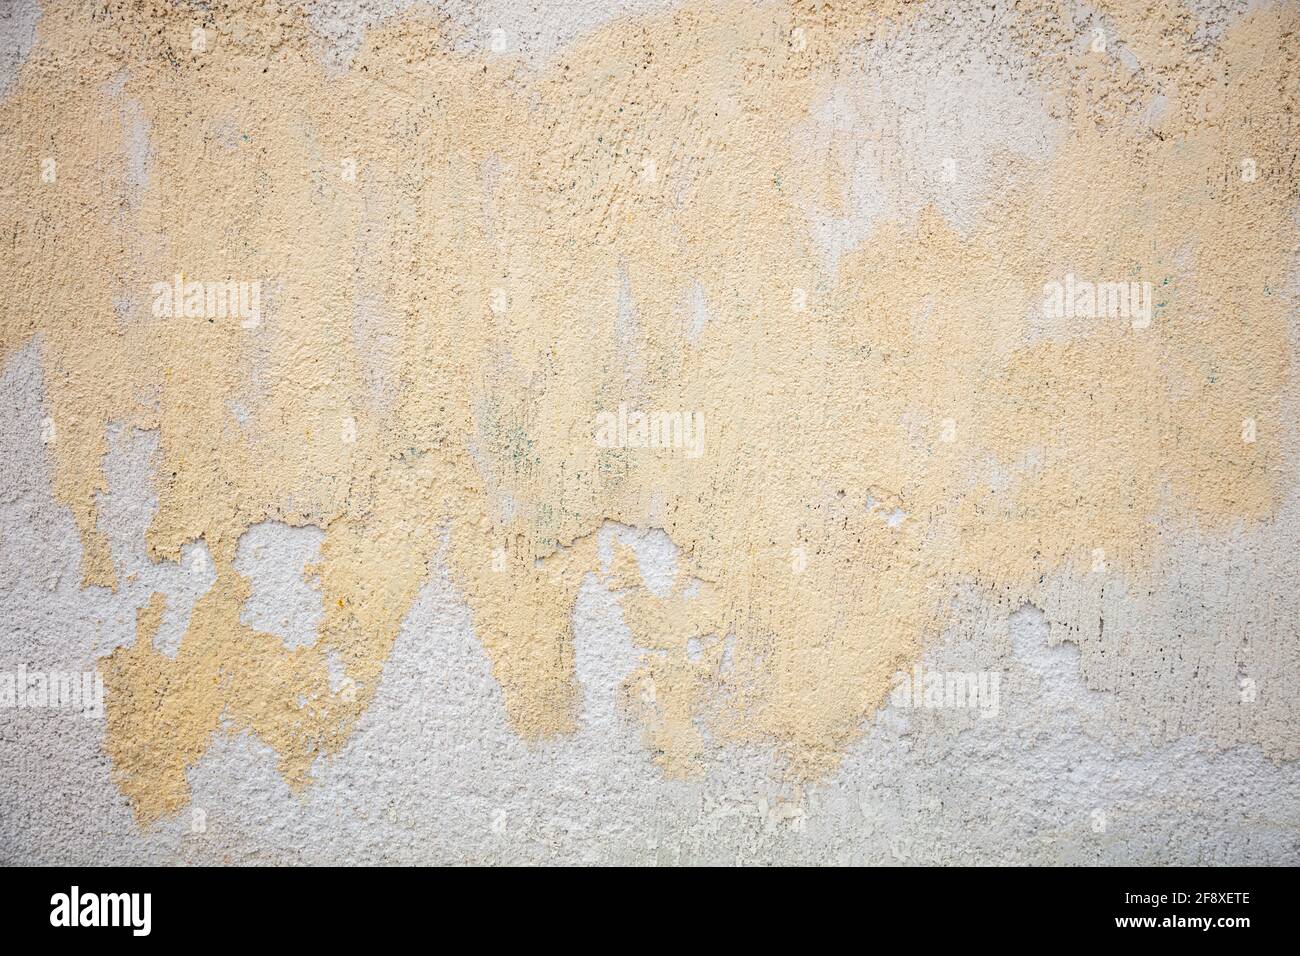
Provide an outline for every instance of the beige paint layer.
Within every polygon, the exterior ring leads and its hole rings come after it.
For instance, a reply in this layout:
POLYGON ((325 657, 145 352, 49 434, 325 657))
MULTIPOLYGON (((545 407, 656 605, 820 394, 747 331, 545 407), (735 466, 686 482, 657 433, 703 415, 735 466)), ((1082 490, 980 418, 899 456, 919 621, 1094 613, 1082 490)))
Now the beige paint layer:
POLYGON ((1297 8, 1256 9, 1210 46, 1176 2, 1102 4, 1141 67, 1089 49, 1058 4, 1039 4, 1010 28, 1036 59, 1036 85, 1066 132, 1049 156, 1001 156, 1017 186, 989 197, 974 228, 958 228, 932 206, 882 219, 832 266, 815 247, 808 209, 847 210, 853 182, 843 143, 821 148, 802 132, 877 33, 908 22, 919 4, 856 5, 851 17, 822 4, 700 3, 610 25, 541 65, 464 50, 454 26, 423 7, 372 31, 346 75, 327 77, 293 5, 214 1, 202 24, 166 3, 96 3, 48 2, 35 45, 1 114, 6 232, 0 356, 36 338, 44 364, 55 490, 82 529, 86 586, 114 586, 116 573, 95 516, 109 421, 162 431, 158 511, 148 536, 156 560, 177 560, 186 542, 205 541, 218 570, 173 660, 153 648, 163 597, 142 611, 136 641, 106 658, 109 754, 142 823, 185 806, 187 773, 217 734, 250 730, 277 750, 288 782, 305 787, 314 761, 339 749, 373 694, 403 617, 440 553, 471 610, 517 731, 531 739, 572 732, 577 716, 571 610, 605 520, 664 529, 680 550, 679 575, 668 597, 648 593, 624 554, 607 576, 645 658, 625 686, 625 705, 665 773, 690 775, 708 738, 775 747, 799 778, 827 772, 885 698, 891 676, 944 627, 958 585, 1027 600, 1042 574, 1094 564, 1141 579, 1160 544, 1159 530, 1268 522, 1287 486, 1280 398, 1290 386, 1297 8), (250 584, 232 566, 241 533, 265 518, 326 529, 318 572, 327 610, 315 646, 295 651, 238 620, 250 584), (1044 284, 1067 274, 1152 282, 1158 307, 1149 328, 1102 318, 1064 335, 1029 334, 1044 284), (262 322, 154 317, 149 287, 175 276, 261 282, 262 322), (618 407, 703 413, 704 453, 597 446, 595 418, 618 407), (347 686, 330 689, 329 658, 342 662, 347 686), (45 157, 57 160, 57 181, 41 182, 45 157), (688 335, 701 300, 709 321, 688 335), (1243 156, 1260 174, 1243 182, 1243 156))

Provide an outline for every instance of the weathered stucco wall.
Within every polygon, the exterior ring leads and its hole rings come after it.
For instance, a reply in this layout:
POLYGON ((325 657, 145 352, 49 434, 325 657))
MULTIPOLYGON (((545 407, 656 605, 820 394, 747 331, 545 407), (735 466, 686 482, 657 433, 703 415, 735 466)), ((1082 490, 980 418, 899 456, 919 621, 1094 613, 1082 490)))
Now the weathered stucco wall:
POLYGON ((5 231, 0 299, 0 856, 4 861, 1207 862, 1300 862, 1300 532, 1296 125, 1300 8, 1295 2, 671 2, 6 0, 0 16, 0 221, 5 231))

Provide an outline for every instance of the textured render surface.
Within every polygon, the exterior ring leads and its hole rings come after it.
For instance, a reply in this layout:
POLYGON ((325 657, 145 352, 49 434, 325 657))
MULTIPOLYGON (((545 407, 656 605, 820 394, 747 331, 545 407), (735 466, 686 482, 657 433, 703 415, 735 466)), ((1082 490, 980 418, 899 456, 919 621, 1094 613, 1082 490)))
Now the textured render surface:
POLYGON ((7 0, 0 14, 0 219, 8 233, 0 279, 0 670, 101 674, 103 719, 38 705, 0 707, 0 858, 5 862, 696 862, 955 863, 1300 862, 1300 539, 1296 124, 1300 6, 1294 3, 1066 3, 216 2, 7 0), (653 449, 600 441, 597 422, 624 409, 699 415, 701 444, 653 449), (1149 314, 1050 314, 1044 290, 1069 278, 1150 285, 1149 314), (997 676, 996 707, 910 707, 890 690, 914 671, 997 676), (257 314, 159 315, 156 284, 255 282, 257 314))

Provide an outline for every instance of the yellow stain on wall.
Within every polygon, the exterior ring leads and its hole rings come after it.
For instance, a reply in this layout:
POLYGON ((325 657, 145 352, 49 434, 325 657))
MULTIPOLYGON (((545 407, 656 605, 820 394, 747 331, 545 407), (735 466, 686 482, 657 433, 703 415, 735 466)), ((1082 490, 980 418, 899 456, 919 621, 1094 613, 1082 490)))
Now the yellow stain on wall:
POLYGON ((190 16, 163 3, 47 3, 35 45, 1 111, 7 263, 0 278, 0 358, 36 339, 58 440, 51 445, 55 494, 77 518, 86 585, 115 586, 116 572, 95 518, 108 422, 160 430, 159 508, 147 537, 154 560, 177 560, 185 543, 205 541, 218 570, 173 660, 152 647, 164 598, 141 611, 136 641, 106 658, 108 745, 120 784, 144 824, 186 805, 187 775, 217 733, 252 732, 276 749, 290 785, 307 786, 315 760, 339 750, 375 692, 401 622, 441 550, 502 688, 511 726, 529 739, 573 732, 578 715, 571 616, 579 584, 597 565, 594 534, 607 521, 664 529, 679 549, 679 575, 666 598, 639 588, 625 554, 607 576, 644 658, 622 695, 665 773, 691 774, 708 737, 773 746, 801 778, 827 772, 887 696, 891 680, 945 624, 958 585, 1025 597, 1043 574, 1088 565, 1099 548, 1111 568, 1141 576, 1160 545, 1154 525, 1216 527, 1268 520, 1284 493, 1280 397, 1290 385, 1287 281, 1294 251, 1295 6, 1256 9, 1208 47, 1178 3, 1102 5, 1146 67, 1138 72, 1064 34, 1062 6, 1045 2, 1021 42, 1040 46, 1034 80, 1066 132, 1049 156, 1001 158, 1018 185, 986 199, 976 225, 958 228, 932 206, 884 218, 830 266, 810 235, 809 208, 845 216, 855 188, 843 136, 818 153, 799 132, 847 75, 867 38, 914 18, 923 4, 856 4, 852 17, 811 4, 698 3, 609 25, 542 63, 453 50, 459 29, 422 7, 372 30, 346 74, 326 75, 294 6, 214 1, 199 52, 190 16), (318 567, 326 611, 314 646, 295 650, 239 621, 251 585, 232 565, 241 533, 266 518, 327 531, 318 567), (1025 319, 1064 275, 1151 281, 1156 311, 1148 328, 1106 317, 1069 336, 1029 336, 1025 319), (701 413, 703 453, 598 446, 593 422, 620 407, 701 413), (155 282, 258 281, 261 318, 154 316, 155 282), (1155 125, 1134 121, 1158 92, 1166 105, 1155 125), (343 663, 349 688, 330 689, 329 656, 343 663), (1260 422, 1257 440, 1242 442, 1242 419, 1260 422), (58 160, 55 182, 40 179, 45 157, 58 160), (689 335, 695 300, 709 319, 689 335), (1243 182, 1243 156, 1260 174, 1243 182))

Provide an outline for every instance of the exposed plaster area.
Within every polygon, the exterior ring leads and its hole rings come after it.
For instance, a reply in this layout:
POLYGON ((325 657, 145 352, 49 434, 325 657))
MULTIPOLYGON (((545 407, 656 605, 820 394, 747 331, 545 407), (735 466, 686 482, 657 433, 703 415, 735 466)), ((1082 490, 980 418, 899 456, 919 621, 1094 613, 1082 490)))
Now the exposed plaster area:
POLYGON ((1300 863, 1300 415, 1296 163, 1300 4, 1134 0, 1106 2, 511 2, 21 0, 0 11, 0 219, 8 236, 0 289, 0 674, 97 674, 102 714, 44 704, 0 706, 0 862, 1300 863))

